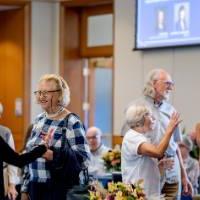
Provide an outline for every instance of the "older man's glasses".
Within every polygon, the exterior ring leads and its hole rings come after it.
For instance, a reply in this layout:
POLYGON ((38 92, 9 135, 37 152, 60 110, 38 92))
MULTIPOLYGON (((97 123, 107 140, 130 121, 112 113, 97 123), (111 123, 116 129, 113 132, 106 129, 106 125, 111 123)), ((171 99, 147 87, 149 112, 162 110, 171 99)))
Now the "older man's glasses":
POLYGON ((86 136, 86 139, 89 140, 96 140, 98 136, 96 135, 92 136, 86 136))
POLYGON ((174 82, 172 81, 163 81, 165 85, 169 87, 173 87, 174 86, 174 82))
POLYGON ((34 91, 35 96, 45 96, 45 97, 49 95, 51 94, 49 93, 59 92, 60 90, 61 89, 57 90, 48 90, 50 91, 46 90, 42 91, 43 90, 34 91))
POLYGON ((172 87, 176 84, 172 81, 166 81, 161 79, 156 81, 161 81, 168 87, 172 87))

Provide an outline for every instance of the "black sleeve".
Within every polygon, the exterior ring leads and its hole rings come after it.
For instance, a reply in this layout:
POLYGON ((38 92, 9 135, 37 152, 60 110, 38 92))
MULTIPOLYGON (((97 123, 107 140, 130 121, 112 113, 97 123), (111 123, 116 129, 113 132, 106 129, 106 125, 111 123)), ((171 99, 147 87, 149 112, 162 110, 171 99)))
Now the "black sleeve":
POLYGON ((0 150, 1 156, 4 162, 20 167, 21 167, 29 163, 34 161, 37 158, 42 156, 46 151, 46 146, 44 145, 40 145, 36 147, 31 151, 27 153, 22 154, 20 155, 16 152, 0 137, 0 150))

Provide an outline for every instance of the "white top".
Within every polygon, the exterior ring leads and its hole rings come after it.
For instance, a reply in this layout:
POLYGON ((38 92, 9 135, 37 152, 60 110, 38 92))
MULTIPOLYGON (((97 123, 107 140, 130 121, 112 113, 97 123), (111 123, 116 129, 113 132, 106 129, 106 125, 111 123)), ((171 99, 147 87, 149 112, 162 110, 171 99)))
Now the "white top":
POLYGON ((123 139, 121 157, 122 155, 122 162, 121 166, 122 170, 122 176, 123 182, 128 183, 134 183, 141 179, 145 180, 144 181, 144 187, 145 193, 147 198, 154 196, 160 196, 160 173, 158 167, 158 163, 157 159, 152 158, 148 156, 139 155, 138 152, 138 148, 141 144, 145 142, 149 143, 149 141, 147 137, 143 134, 137 132, 131 129, 127 131, 127 132, 123 139))
MULTIPOLYGON (((7 195, 8 186, 9 184, 13 184, 16 185, 20 183, 20 177, 18 173, 19 168, 16 167, 12 165, 8 164, 4 162, 4 167, 3 171, 4 179, 4 183, 5 195, 7 195)), ((4 126, 0 125, 0 135, 11 148, 15 150, 15 148, 13 136, 10 129, 4 126)))
MULTIPOLYGON (((146 133, 145 136, 149 138, 150 139, 150 143, 157 145, 159 144, 165 133, 165 132, 170 120, 170 117, 175 110, 175 109, 171 104, 166 101, 164 101, 160 104, 155 104, 153 99, 152 98, 147 96, 143 96, 130 104, 128 107, 131 105, 144 105, 149 106, 151 110, 155 119, 156 124, 154 129, 153 130, 146 133)), ((181 132, 179 126, 177 126, 172 135, 170 139, 168 147, 166 151, 165 150, 165 155, 168 157, 174 157, 174 164, 171 170, 166 170, 164 174, 163 180, 163 184, 166 182, 170 184, 174 183, 181 182, 181 175, 180 177, 181 172, 180 167, 179 160, 177 156, 177 147, 178 147, 177 143, 181 141, 182 137, 181 132)), ((128 126, 124 125, 123 130, 125 132, 124 130, 127 130, 128 126)))
POLYGON ((88 168, 89 174, 90 174, 96 177, 97 176, 102 176, 106 174, 106 170, 104 164, 104 162, 102 158, 104 154, 108 152, 111 149, 105 146, 106 145, 101 144, 101 145, 96 151, 92 152, 91 151, 91 155, 88 168))

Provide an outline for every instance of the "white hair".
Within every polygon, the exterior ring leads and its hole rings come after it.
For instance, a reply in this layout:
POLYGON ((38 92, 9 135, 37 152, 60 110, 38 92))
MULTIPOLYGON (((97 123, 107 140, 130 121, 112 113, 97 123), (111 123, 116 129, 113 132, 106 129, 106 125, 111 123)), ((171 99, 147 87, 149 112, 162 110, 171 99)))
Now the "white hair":
POLYGON ((151 70, 148 74, 144 85, 143 93, 146 97, 147 96, 154 98, 155 96, 155 90, 153 86, 154 81, 159 79, 160 74, 165 71, 162 69, 155 69, 151 70))
POLYGON ((181 142, 178 144, 181 145, 185 146, 188 150, 188 151, 192 151, 193 147, 193 143, 191 139, 190 139, 188 135, 184 135, 181 142))
POLYGON ((142 126, 144 125, 145 115, 151 112, 149 108, 147 106, 143 105, 133 105, 129 107, 126 112, 125 116, 127 125, 131 128, 133 128, 137 127, 142 126))

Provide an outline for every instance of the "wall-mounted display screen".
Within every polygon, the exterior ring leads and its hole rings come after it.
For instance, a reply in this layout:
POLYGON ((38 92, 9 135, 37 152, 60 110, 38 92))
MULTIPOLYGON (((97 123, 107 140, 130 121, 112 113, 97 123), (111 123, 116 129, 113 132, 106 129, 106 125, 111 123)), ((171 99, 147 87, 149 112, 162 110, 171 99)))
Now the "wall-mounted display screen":
POLYGON ((135 48, 138 49, 154 48, 165 47, 173 47, 180 46, 195 45, 200 44, 200 0, 137 0, 136 5, 136 43, 135 48))

